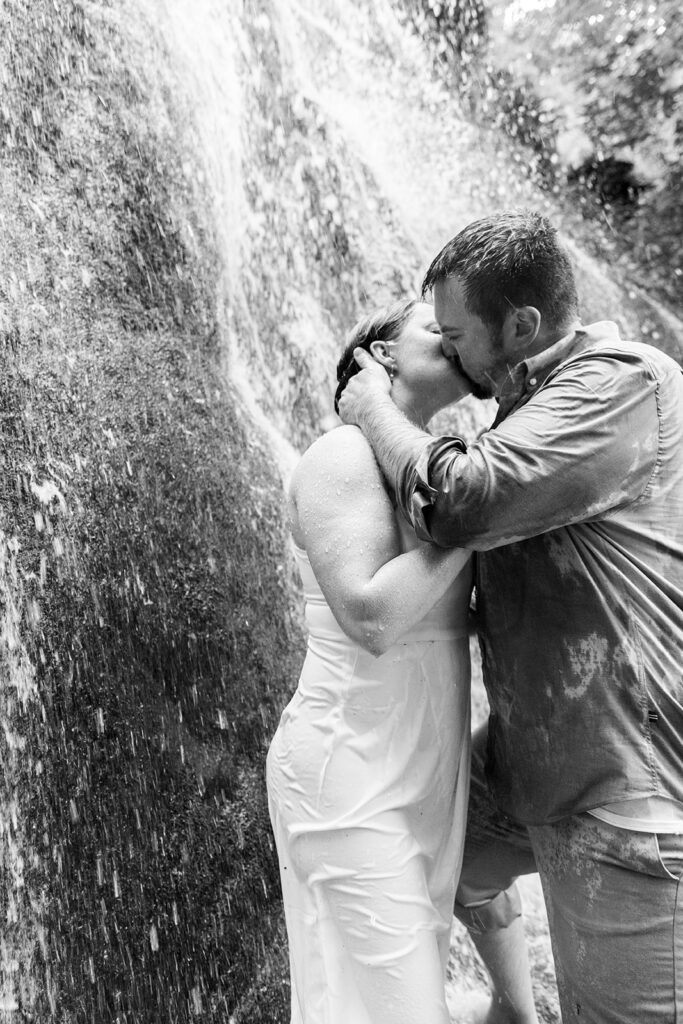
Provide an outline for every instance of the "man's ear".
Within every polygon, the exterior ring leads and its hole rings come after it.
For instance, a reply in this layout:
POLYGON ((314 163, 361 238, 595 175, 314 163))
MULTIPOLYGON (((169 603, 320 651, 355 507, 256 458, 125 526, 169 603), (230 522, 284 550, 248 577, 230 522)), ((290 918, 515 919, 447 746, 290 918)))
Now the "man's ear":
POLYGON ((511 355, 517 355, 519 361, 528 355, 539 335, 541 328, 541 312, 534 306, 521 306, 510 310, 503 327, 503 340, 506 351, 511 355))

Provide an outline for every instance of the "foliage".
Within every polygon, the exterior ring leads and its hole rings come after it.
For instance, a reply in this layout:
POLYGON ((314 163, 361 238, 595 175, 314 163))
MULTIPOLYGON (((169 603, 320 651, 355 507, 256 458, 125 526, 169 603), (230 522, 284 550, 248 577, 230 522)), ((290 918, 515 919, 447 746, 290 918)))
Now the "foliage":
POLYGON ((482 69, 479 78, 474 80, 468 92, 468 96, 474 117, 494 130, 498 130, 526 151, 529 175, 541 184, 552 188, 556 179, 555 156, 555 129, 542 101, 527 78, 520 78, 507 69, 487 63, 482 69))
POLYGON ((527 77, 551 124, 564 161, 578 185, 567 192, 566 182, 559 180, 569 205, 579 203, 588 219, 597 221, 594 242, 599 251, 609 252, 614 249, 630 262, 634 275, 660 292, 675 308, 682 309, 679 280, 683 273, 683 245, 680 232, 682 200, 679 164, 683 133, 683 75, 680 64, 683 30, 677 0, 565 0, 555 0, 515 14, 515 4, 490 0, 496 16, 493 45, 496 60, 506 63, 512 75, 527 77), (600 228, 600 218, 610 226, 608 235, 600 228))
POLYGON ((480 53, 486 42, 487 34, 486 3, 482 0, 398 0, 398 6, 403 12, 408 22, 431 51, 439 67, 455 81, 467 79, 467 66, 471 59, 480 53))
POLYGON ((506 33, 506 48, 511 37, 519 52, 516 62, 518 69, 524 62, 544 94, 559 106, 565 97, 564 86, 572 84, 566 101, 572 105, 563 114, 578 118, 599 155, 648 141, 661 144, 661 157, 670 162, 679 151, 681 131, 680 90, 683 83, 680 71, 680 50, 683 34, 677 0, 630 0, 568 0, 540 5, 516 20, 506 33), (531 53, 532 62, 522 56, 531 53))
POLYGON ((661 0, 657 3, 618 3, 613 0, 594 15, 594 23, 581 41, 581 49, 586 64, 583 89, 586 93, 584 116, 594 138, 605 151, 654 143, 660 159, 669 166, 678 162, 683 138, 683 107, 680 102, 683 83, 680 62, 683 28, 680 21, 680 5, 673 0, 661 0))
POLYGON ((490 3, 485 0, 452 0, 444 4, 436 0, 398 0, 399 6, 412 30, 416 32, 432 57, 434 72, 446 82, 475 121, 501 133, 531 153, 530 172, 547 184, 554 183, 554 130, 543 104, 527 77, 510 70, 504 64, 489 61, 490 30, 490 3))

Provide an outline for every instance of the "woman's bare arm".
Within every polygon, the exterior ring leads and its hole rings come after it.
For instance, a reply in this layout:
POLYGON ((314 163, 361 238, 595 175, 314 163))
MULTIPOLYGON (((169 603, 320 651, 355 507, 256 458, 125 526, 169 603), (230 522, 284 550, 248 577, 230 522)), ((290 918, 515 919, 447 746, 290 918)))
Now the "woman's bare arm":
POLYGON ((470 552, 463 549, 444 550, 423 542, 415 549, 402 554, 394 510, 370 445, 357 428, 345 425, 323 436, 310 448, 295 471, 289 493, 294 540, 307 551, 314 572, 329 605, 344 632, 365 649, 379 656, 422 618, 442 596, 470 558, 470 552))

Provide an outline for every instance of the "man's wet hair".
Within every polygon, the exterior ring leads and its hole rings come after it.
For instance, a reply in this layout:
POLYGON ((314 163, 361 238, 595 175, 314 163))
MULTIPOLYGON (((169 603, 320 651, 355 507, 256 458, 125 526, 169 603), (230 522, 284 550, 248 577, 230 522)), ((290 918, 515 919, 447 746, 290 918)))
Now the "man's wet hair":
POLYGON ((538 309, 545 324, 552 328, 560 328, 578 318, 578 297, 572 262, 568 252, 560 240, 556 229, 547 218, 537 212, 521 210, 501 213, 472 222, 448 242, 432 262, 422 282, 422 296, 427 295, 438 281, 455 276, 463 285, 466 308, 495 331, 500 330, 511 307, 532 306, 538 309))
POLYGON ((337 376, 338 384, 334 399, 334 407, 337 414, 339 400, 344 389, 349 381, 360 369, 353 356, 354 348, 361 348, 369 352, 371 344, 376 341, 390 342, 398 338, 417 303, 416 299, 398 301, 381 308, 357 322, 346 335, 344 349, 337 366, 337 376))

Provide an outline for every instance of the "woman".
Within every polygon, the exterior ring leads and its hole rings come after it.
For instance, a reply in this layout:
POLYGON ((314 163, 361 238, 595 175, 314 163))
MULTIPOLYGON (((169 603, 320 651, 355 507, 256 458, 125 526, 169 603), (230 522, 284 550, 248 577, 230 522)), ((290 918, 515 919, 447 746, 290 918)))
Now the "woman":
MULTIPOLYGON (((293 1024, 448 1024, 444 987, 453 897, 465 824, 469 758, 469 656, 466 622, 471 576, 468 552, 442 549, 420 542, 397 512, 369 445, 357 427, 344 425, 322 436, 304 455, 294 473, 290 495, 291 526, 306 599, 308 651, 296 693, 285 710, 268 754, 267 775, 271 814, 279 857, 290 950, 293 1024)), ((437 410, 465 395, 468 387, 442 353, 440 332, 430 304, 400 302, 362 321, 352 332, 338 368, 339 394, 356 369, 353 347, 364 346, 391 376, 393 399, 411 421, 423 426, 437 410)))

